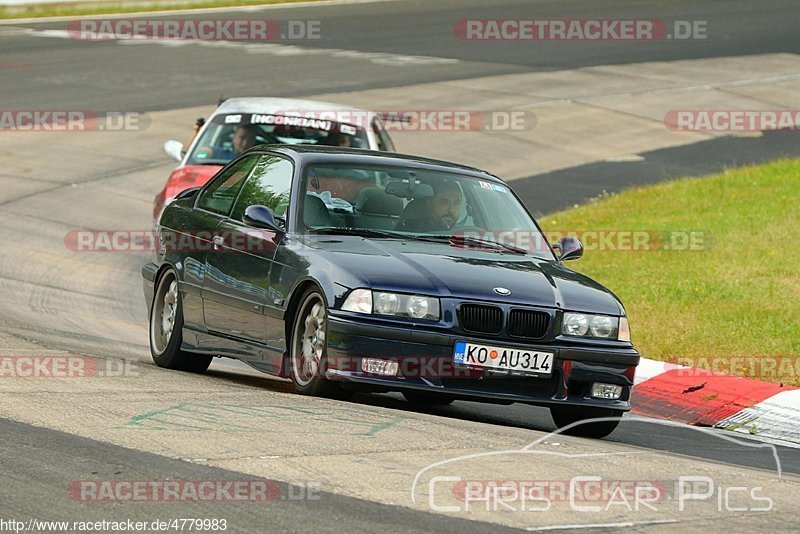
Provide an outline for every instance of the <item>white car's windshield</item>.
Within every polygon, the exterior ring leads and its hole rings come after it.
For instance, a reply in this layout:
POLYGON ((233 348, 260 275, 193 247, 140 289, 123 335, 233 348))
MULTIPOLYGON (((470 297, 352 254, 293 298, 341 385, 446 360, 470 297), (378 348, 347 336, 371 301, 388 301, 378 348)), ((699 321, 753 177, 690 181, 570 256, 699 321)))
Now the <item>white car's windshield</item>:
POLYGON ((272 114, 220 114, 213 117, 210 124, 204 130, 201 137, 191 153, 187 163, 191 165, 208 164, 224 165, 249 148, 261 144, 312 144, 360 148, 370 148, 365 130, 357 126, 320 119, 272 114))

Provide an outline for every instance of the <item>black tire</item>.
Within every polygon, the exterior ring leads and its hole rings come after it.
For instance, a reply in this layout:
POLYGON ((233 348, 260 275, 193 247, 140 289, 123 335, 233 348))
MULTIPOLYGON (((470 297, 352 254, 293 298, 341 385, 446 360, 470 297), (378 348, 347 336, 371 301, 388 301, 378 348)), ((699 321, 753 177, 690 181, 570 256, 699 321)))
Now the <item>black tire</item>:
POLYGON ((445 406, 453 403, 455 399, 447 394, 437 393, 432 393, 420 391, 403 391, 403 395, 409 403, 420 406, 445 406))
POLYGON ((600 418, 607 418, 603 420, 578 424, 562 432, 569 435, 599 439, 606 437, 614 431, 618 425, 624 412, 619 410, 602 408, 584 407, 556 406, 550 408, 551 416, 556 426, 560 429, 577 422, 600 418))
POLYGON ((299 394, 332 398, 343 400, 350 398, 354 393, 327 379, 324 374, 327 369, 327 309, 324 298, 317 288, 309 288, 302 296, 293 320, 289 348, 289 360, 291 367, 291 376, 295 391, 299 394))
POLYGON ((178 288, 177 276, 174 270, 170 269, 160 277, 155 291, 149 319, 149 335, 151 355, 155 363, 160 367, 175 370, 197 373, 201 373, 207 370, 213 357, 181 350, 183 321, 182 310, 182 304, 178 288), (171 314, 172 322, 169 334, 165 336, 165 331, 171 314))

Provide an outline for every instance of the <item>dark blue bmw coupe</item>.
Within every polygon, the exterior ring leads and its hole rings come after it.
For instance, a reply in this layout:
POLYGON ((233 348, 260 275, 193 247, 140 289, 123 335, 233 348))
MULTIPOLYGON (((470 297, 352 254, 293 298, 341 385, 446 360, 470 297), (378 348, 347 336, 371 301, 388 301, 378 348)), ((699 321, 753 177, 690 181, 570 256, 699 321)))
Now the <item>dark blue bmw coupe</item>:
POLYGON ((572 237, 550 245, 537 224, 507 184, 487 172, 442 161, 379 152, 308 146, 263 145, 248 151, 223 168, 204 187, 183 192, 165 208, 157 226, 157 257, 143 268, 152 357, 160 367, 198 372, 206 371, 213 357, 239 358, 258 370, 291 379, 298 394, 345 397, 355 391, 400 391, 412 403, 432 405, 461 400, 507 404, 518 402, 549 407, 556 425, 577 434, 602 437, 610 433, 627 410, 639 355, 632 345, 626 312, 615 295, 598 283, 565 267, 562 262, 582 256, 582 244, 572 237))

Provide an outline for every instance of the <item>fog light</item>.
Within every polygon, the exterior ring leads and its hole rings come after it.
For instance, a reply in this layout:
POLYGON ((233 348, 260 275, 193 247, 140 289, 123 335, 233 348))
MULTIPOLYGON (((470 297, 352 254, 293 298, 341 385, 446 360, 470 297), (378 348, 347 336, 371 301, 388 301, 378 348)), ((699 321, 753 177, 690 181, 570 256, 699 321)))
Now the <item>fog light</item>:
POLYGON ((622 386, 602 383, 594 383, 592 387, 591 396, 595 398, 612 399, 619 399, 622 394, 622 386))
POLYGON ((396 376, 399 368, 398 362, 389 360, 370 358, 363 358, 361 367, 363 372, 373 374, 388 376, 396 376))

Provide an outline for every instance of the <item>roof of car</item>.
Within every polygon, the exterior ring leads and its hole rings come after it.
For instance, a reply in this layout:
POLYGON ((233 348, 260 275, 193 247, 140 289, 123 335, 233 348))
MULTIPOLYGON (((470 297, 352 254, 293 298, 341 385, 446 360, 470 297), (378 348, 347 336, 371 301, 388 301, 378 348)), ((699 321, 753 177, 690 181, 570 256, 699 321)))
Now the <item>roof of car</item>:
POLYGON ((498 177, 484 170, 451 162, 413 155, 390 152, 328 146, 300 144, 294 145, 258 145, 247 152, 258 152, 267 150, 287 154, 308 162, 349 162, 361 164, 374 164, 386 165, 399 164, 412 165, 430 170, 451 171, 475 174, 485 178, 501 181, 498 177))
POLYGON ((280 112, 293 111, 297 112, 310 111, 318 112, 323 111, 345 111, 370 113, 369 111, 345 105, 313 100, 278 98, 262 97, 243 97, 226 99, 214 113, 259 113, 274 114, 280 112))

